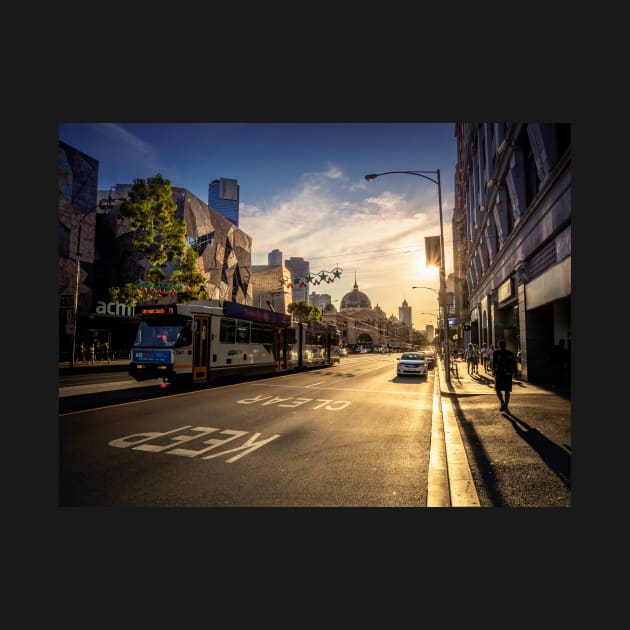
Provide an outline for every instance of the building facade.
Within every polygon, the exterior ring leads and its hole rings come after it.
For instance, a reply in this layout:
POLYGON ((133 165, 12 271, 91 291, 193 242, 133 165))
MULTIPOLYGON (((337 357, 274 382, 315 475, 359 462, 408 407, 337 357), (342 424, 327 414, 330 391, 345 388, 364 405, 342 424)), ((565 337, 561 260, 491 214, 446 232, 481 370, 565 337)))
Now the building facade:
POLYGON ((314 291, 312 291, 309 296, 309 304, 313 305, 318 307, 322 312, 327 309, 330 310, 336 310, 332 302, 332 298, 330 294, 319 294, 314 291))
POLYGON ((236 179, 221 178, 213 181, 209 184, 208 201, 208 206, 217 213, 230 221, 237 226, 239 225, 239 208, 240 188, 236 179))
POLYGON ((399 314, 398 318, 400 322, 410 327, 412 326, 412 307, 408 305, 406 299, 403 299, 403 303, 399 308, 399 314))
POLYGON ((291 291, 288 287, 291 278, 291 274, 285 266, 281 264, 279 265, 252 265, 252 305, 261 308, 269 308, 270 304, 273 311, 288 314, 287 308, 291 301, 291 291))
MULTIPOLYGON (((58 159, 59 275, 59 346, 60 360, 69 360, 74 340, 75 350, 92 341, 107 343, 113 357, 127 358, 134 337, 137 321, 132 307, 110 302, 109 287, 144 282, 149 266, 132 244, 132 234, 128 221, 119 219, 121 200, 102 210, 102 199, 125 199, 132 185, 120 184, 107 191, 97 191, 98 161, 59 141, 58 159), (75 293, 77 297, 76 335, 74 334, 73 311, 75 293)), ((199 268, 207 279, 206 288, 211 298, 246 304, 253 304, 252 268, 251 261, 252 239, 229 220, 219 214, 186 189, 172 187, 173 199, 177 205, 176 216, 186 223, 186 244, 197 252, 199 268)), ((147 294, 147 301, 175 301, 176 295, 147 294)), ((172 263, 164 268, 167 278, 174 267, 172 263)), ((75 351, 75 360, 80 359, 75 351)))
POLYGON ((355 282, 352 290, 342 297, 338 312, 331 303, 323 309, 323 321, 335 325, 340 332, 343 345, 355 351, 359 347, 374 351, 389 352, 411 349, 412 330, 410 326, 401 322, 392 315, 388 317, 378 304, 372 307, 370 298, 364 293, 359 290, 355 274, 355 282))
POLYGON ((310 263, 301 257, 291 257, 284 262, 286 268, 290 271, 292 278, 292 302, 296 303, 302 301, 308 302, 309 296, 308 292, 309 286, 307 279, 310 275, 310 263))
POLYGON ((281 251, 277 249, 275 249, 268 253, 268 265, 272 266, 281 265, 283 264, 283 255, 281 251))
POLYGON ((503 337, 509 347, 520 356, 521 377, 525 380, 544 382, 550 379, 548 363, 553 347, 562 340, 570 351, 571 331, 571 125, 567 123, 458 123, 456 127, 457 151, 453 229, 455 282, 454 287, 458 334, 462 345, 469 343, 495 345, 503 337))

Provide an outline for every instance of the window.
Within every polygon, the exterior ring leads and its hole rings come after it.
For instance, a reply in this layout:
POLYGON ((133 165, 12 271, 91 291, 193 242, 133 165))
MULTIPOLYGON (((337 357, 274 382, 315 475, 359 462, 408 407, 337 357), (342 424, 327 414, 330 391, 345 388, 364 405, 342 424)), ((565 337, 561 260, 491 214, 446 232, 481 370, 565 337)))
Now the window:
POLYGON ((250 326, 249 322, 241 320, 237 320, 236 325, 236 343, 242 343, 249 344, 250 340, 250 326))
POLYGON ((212 232, 196 237, 188 236, 187 238, 188 242, 192 248, 196 251, 199 256, 201 256, 207 246, 212 246, 214 242, 214 232, 212 232))
POLYGON ((222 318, 220 324, 220 342, 225 343, 235 343, 236 329, 236 320, 232 319, 222 318))
POLYGON ((251 327, 251 342, 253 343, 272 344, 274 340, 274 330, 272 327, 261 324, 262 323, 252 322, 251 327))

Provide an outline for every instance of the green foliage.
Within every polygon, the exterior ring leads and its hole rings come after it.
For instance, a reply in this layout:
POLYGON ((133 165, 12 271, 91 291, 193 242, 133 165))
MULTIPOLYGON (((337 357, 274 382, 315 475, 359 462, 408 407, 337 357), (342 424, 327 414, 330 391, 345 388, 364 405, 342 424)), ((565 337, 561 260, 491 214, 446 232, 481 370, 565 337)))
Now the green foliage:
POLYGON ((178 301, 184 303, 193 300, 205 300, 209 299, 209 295, 205 289, 207 280, 199 268, 197 262, 198 258, 195 250, 189 247, 183 256, 179 261, 177 268, 171 275, 170 281, 174 284, 181 284, 183 288, 178 294, 178 301))
POLYGON ((140 288, 138 288, 136 284, 129 283, 121 287, 112 287, 109 289, 110 301, 131 306, 142 300, 143 294, 140 288))
POLYGON ((154 284, 163 283, 166 277, 166 275, 162 269, 158 267, 153 267, 147 271, 146 276, 146 280, 151 282, 154 284))
POLYGON ((172 198, 171 182, 158 174, 148 179, 135 179, 127 200, 120 205, 120 219, 127 219, 133 232, 132 243, 146 258, 152 266, 158 267, 184 254, 186 224, 175 217, 177 207, 172 198))
POLYGON ((296 303, 292 303, 287 306, 288 313, 291 314, 296 321, 303 322, 310 320, 318 320, 322 319, 321 312, 317 306, 309 304, 303 300, 296 303))
MULTIPOLYGON (((169 181, 159 174, 146 180, 136 178, 126 201, 121 206, 119 218, 128 220, 132 231, 132 243, 146 259, 152 267, 146 272, 145 280, 154 284, 170 284, 181 287, 177 294, 177 301, 184 303, 193 300, 206 300, 210 297, 206 289, 207 280, 198 266, 198 257, 195 250, 187 246, 185 238, 186 228, 185 222, 174 217, 177 207, 172 198, 172 189, 169 181), (177 260, 176 268, 168 279, 163 268, 167 262, 177 260)), ((147 298, 136 284, 128 284, 123 287, 110 287, 110 296, 113 301, 131 306, 147 298)))

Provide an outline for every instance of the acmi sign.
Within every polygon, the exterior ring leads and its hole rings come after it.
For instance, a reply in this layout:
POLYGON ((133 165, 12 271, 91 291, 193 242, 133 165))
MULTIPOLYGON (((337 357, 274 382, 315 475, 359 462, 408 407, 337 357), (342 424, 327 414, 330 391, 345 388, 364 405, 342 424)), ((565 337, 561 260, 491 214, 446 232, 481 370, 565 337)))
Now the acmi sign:
POLYGON ((96 314, 101 315, 115 316, 130 317, 134 317, 134 311, 135 307, 115 302, 110 302, 98 301, 96 305, 96 314))

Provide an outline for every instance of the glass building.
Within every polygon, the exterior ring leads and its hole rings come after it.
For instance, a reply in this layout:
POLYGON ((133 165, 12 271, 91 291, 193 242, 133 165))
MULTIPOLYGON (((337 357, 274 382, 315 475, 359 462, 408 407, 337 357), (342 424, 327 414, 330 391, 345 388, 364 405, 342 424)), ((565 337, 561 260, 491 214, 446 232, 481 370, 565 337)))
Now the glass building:
POLYGON ((220 215, 229 220, 238 227, 239 223, 239 196, 240 188, 238 185, 237 180, 233 179, 220 178, 211 182, 209 186, 208 201, 208 206, 220 215))

